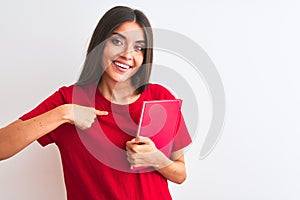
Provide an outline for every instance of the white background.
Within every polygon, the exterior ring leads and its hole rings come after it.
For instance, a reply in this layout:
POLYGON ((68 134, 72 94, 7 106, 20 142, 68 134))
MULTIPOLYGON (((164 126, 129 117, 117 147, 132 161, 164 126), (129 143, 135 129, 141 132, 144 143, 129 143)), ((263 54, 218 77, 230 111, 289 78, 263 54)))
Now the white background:
MULTIPOLYGON (((60 1, 56 0, 46 1, 33 0, 21 1, 0 1, 0 54, 1 58, 0 81, 0 126, 3 127, 34 107, 61 86, 74 83, 78 77, 90 36, 100 17, 111 7, 117 5, 126 5, 140 9, 148 16, 154 27, 168 29, 184 34, 199 44, 208 54, 215 64, 223 81, 226 97, 226 118, 221 138, 213 152, 204 160, 198 159, 202 143, 208 128, 210 115, 209 97, 202 82, 192 86, 203 88, 203 92, 197 95, 202 97, 199 130, 193 144, 186 153, 188 178, 183 185, 169 184, 174 200, 188 199, 223 200, 251 200, 256 199, 295 200, 300 198, 299 119, 300 108, 299 79, 300 16, 300 4, 292 0, 229 0, 195 1, 187 0, 178 2, 157 0, 147 1, 60 1)), ((60 160, 56 146, 52 145, 43 149, 35 142, 17 155, 0 163, 0 192, 2 200, 64 200, 65 196, 60 160)), ((158 55, 155 62, 166 64, 169 61, 158 55)))

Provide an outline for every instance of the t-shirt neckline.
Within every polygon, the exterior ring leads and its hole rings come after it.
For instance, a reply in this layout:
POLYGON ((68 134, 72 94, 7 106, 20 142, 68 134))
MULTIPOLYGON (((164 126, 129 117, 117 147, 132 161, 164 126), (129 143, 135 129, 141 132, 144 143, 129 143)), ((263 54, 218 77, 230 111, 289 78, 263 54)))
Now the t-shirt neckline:
POLYGON ((105 109, 109 109, 110 112, 112 107, 119 111, 128 111, 128 106, 130 110, 137 108, 139 108, 139 105, 141 105, 144 99, 146 89, 142 92, 138 98, 133 102, 128 104, 117 104, 110 101, 106 98, 103 95, 100 91, 97 85, 96 86, 96 95, 95 99, 97 104, 97 98, 101 98, 99 99, 100 101, 98 102, 101 102, 102 106, 104 106, 105 109))

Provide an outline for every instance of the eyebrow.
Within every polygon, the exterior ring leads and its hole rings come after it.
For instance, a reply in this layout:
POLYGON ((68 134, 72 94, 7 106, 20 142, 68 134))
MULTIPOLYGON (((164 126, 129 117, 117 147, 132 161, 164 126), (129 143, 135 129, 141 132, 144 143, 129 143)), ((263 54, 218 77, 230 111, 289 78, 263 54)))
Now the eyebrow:
MULTIPOLYGON (((126 40, 126 37, 123 35, 119 33, 115 32, 113 32, 112 35, 117 35, 122 38, 126 40)), ((139 40, 135 42, 139 43, 143 43, 146 44, 145 40, 139 40)))

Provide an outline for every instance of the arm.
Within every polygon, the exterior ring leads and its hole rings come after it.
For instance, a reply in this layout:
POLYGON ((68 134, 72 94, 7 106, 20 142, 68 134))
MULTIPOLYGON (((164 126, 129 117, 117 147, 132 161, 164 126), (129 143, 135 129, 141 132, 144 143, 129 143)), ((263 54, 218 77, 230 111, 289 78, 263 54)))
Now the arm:
POLYGON ((148 138, 140 137, 127 142, 126 144, 127 154, 127 158, 130 163, 133 167, 147 166, 151 166, 161 174, 167 179, 175 183, 182 184, 186 178, 186 172, 183 151, 181 150, 171 153, 171 159, 167 158, 163 153, 156 148, 152 140, 148 138))
MULTIPOLYGON (((160 174, 161 174, 167 179, 175 183, 179 184, 183 183, 186 179, 186 173, 185 162, 184 157, 183 150, 178 150, 180 151, 173 152, 171 156, 171 160, 174 161, 169 165, 165 167, 156 169, 160 174)), ((166 159, 168 159, 167 156, 166 159)))
POLYGON ((107 114, 107 112, 95 110, 94 108, 86 107, 70 104, 66 104, 57 107, 47 112, 25 121, 19 119, 5 127, 0 129, 0 160, 6 159, 14 155, 20 151, 39 138, 55 129, 59 126, 67 122, 74 124, 80 128, 85 129, 90 127, 97 115, 107 114))

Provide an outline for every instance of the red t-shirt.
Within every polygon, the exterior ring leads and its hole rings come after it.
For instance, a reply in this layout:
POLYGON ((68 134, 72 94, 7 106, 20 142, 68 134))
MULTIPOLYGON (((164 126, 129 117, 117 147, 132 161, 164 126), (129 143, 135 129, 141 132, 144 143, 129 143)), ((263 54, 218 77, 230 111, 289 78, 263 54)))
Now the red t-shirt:
MULTIPOLYGON (((167 180, 156 171, 138 172, 131 170, 127 160, 125 148, 126 142, 130 140, 135 136, 140 115, 143 101, 150 100, 174 99, 174 96, 165 88, 157 84, 150 84, 137 101, 128 105, 120 105, 114 104, 104 98, 95 85, 90 85, 82 87, 75 86, 63 87, 56 92, 31 111, 20 118, 23 120, 27 120, 50 110, 61 105, 70 103, 93 107, 97 109, 110 112, 107 116, 98 116, 91 128, 82 131, 72 124, 66 123, 60 126, 51 132, 37 140, 43 147, 53 142, 57 145, 61 155, 68 200, 84 200, 82 199, 97 200, 165 200, 172 199, 168 187, 167 180)), ((192 142, 185 124, 183 118, 181 117, 177 133, 173 142, 172 151, 180 150, 192 142)))

